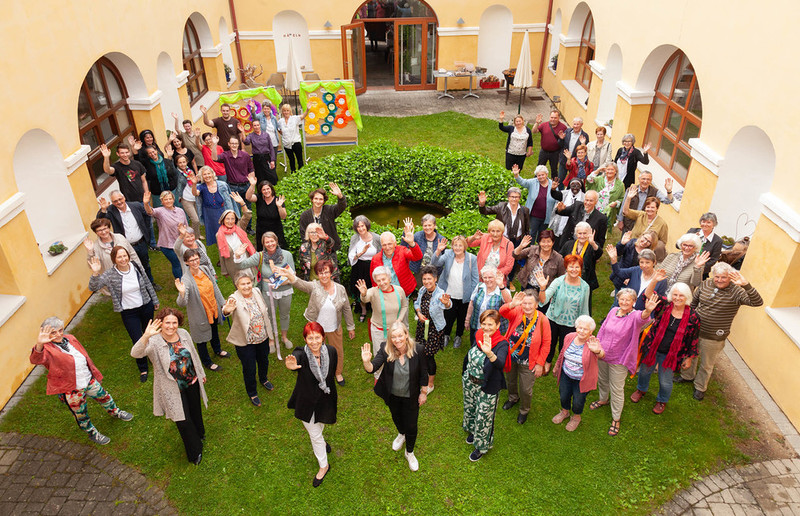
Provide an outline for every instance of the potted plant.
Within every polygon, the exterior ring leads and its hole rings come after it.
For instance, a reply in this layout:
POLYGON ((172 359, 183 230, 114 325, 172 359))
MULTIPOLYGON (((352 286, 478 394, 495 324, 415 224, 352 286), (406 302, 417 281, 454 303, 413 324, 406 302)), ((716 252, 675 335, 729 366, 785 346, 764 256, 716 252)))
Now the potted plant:
POLYGON ((56 241, 49 247, 48 252, 51 256, 56 256, 62 253, 68 249, 61 241, 56 241))
POLYGON ((226 78, 226 82, 231 82, 231 77, 232 69, 226 64, 224 64, 224 69, 226 78))
POLYGON ((551 68, 552 70, 556 70, 557 68, 558 54, 557 54, 551 58, 551 68))

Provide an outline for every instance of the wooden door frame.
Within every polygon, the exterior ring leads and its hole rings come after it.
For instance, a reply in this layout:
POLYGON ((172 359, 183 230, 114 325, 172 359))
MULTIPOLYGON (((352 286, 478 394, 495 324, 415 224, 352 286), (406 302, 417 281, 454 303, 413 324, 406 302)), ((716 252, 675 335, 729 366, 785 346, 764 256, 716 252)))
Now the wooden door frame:
MULTIPOLYGON (((437 19, 430 17, 424 17, 420 18, 395 18, 391 19, 394 23, 394 62, 395 90, 400 91, 431 90, 436 89, 436 80, 431 84, 426 84, 427 76, 427 65, 428 42, 427 34, 429 24, 438 25, 437 19), (422 47, 421 54, 422 58, 421 75, 421 80, 420 84, 408 85, 401 85, 399 82, 400 75, 399 66, 399 26, 404 25, 419 25, 422 24, 422 47)), ((434 71, 438 64, 438 51, 434 60, 434 71)), ((434 47, 438 38, 438 34, 434 30, 434 47)))
POLYGON ((360 44, 361 64, 362 87, 354 89, 356 94, 363 94, 367 89, 366 64, 366 57, 365 44, 366 32, 363 20, 344 25, 340 27, 342 43, 343 65, 343 75, 344 79, 355 79, 350 77, 349 66, 352 55, 348 53, 348 31, 360 27, 362 36, 359 43, 360 44))

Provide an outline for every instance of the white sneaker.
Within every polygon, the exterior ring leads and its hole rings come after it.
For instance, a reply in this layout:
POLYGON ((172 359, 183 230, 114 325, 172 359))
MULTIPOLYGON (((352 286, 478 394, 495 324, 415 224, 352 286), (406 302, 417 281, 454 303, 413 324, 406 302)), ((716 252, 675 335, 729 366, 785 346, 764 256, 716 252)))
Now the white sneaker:
POLYGON ((419 467, 419 465, 418 461, 413 452, 405 452, 405 456, 408 462, 411 471, 418 471, 419 467))
POLYGON ((392 444, 392 449, 395 451, 399 451, 405 442, 405 435, 403 434, 398 434, 396 438, 394 440, 392 444))
POLYGON ((429 394, 434 391, 435 387, 436 386, 431 386, 426 388, 426 394, 429 394))

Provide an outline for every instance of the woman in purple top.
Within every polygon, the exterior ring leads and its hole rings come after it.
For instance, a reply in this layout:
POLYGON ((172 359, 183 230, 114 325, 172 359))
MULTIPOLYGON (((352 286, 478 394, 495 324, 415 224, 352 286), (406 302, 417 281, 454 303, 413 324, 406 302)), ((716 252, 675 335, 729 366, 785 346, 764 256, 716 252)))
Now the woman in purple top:
POLYGON ((624 390, 626 375, 636 372, 639 337, 641 331, 650 320, 650 314, 659 302, 658 296, 654 295, 648 299, 644 311, 633 309, 637 298, 637 292, 630 288, 622 288, 617 295, 618 307, 612 307, 602 325, 597 336, 606 355, 598 363, 598 385, 599 399, 590 405, 591 411, 611 403, 612 423, 607 435, 615 436, 619 433, 621 413, 624 405, 624 390))
POLYGON ((183 276, 181 263, 173 249, 176 240, 179 235, 178 225, 181 224, 188 225, 186 214, 182 209, 175 207, 175 199, 173 193, 168 190, 163 190, 160 195, 161 206, 154 208, 150 206, 151 196, 149 191, 145 193, 143 198, 145 210, 148 214, 156 220, 159 230, 158 247, 171 263, 172 273, 175 279, 181 278, 183 276))

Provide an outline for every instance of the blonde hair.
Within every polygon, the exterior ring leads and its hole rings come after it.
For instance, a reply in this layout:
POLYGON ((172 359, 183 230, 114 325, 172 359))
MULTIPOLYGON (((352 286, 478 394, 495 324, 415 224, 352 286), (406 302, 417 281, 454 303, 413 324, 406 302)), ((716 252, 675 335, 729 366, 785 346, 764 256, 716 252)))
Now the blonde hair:
POLYGON ((392 362, 399 358, 400 355, 393 342, 392 337, 395 332, 403 332, 407 346, 407 350, 405 354, 406 358, 411 358, 414 356, 415 344, 414 340, 410 338, 409 330, 403 322, 397 319, 389 328, 387 341, 385 345, 385 349, 387 354, 387 361, 392 362))
POLYGON ((488 223, 487 230, 498 229, 502 231, 506 228, 503 222, 497 219, 494 219, 488 223))
POLYGON ((310 223, 307 227, 305 232, 304 239, 308 241, 309 239, 310 241, 310 235, 312 232, 316 232, 317 229, 322 227, 320 224, 316 223, 310 223))
POLYGON ((461 235, 457 235, 452 239, 451 244, 451 249, 456 241, 460 241, 465 249, 465 253, 469 246, 467 245, 467 241, 465 237, 461 235))

